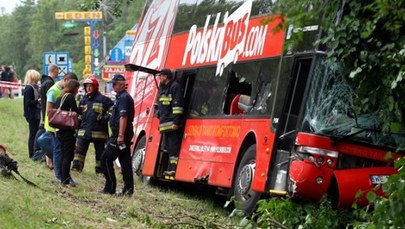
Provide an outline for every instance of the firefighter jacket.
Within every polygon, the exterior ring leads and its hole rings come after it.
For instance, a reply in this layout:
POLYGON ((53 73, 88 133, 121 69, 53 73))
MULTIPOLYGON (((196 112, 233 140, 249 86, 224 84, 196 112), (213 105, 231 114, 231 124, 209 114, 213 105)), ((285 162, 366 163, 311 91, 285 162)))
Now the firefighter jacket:
POLYGON ((181 86, 176 81, 172 81, 166 85, 161 85, 160 87, 158 99, 158 117, 160 121, 159 127, 159 131, 164 132, 173 130, 173 124, 180 126, 184 125, 183 124, 183 115, 184 107, 183 90, 181 86))
POLYGON ((106 141, 108 137, 108 125, 109 115, 108 113, 114 104, 111 99, 103 95, 98 91, 93 93, 85 95, 78 105, 82 111, 81 121, 78 133, 78 138, 84 138, 89 140, 93 140, 106 141))

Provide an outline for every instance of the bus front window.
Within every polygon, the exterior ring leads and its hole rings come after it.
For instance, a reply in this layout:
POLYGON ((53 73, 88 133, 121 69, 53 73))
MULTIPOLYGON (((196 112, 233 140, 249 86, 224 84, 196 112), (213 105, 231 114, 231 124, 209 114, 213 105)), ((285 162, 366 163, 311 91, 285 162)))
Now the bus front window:
POLYGON ((396 133, 383 133, 381 120, 379 118, 377 112, 363 113, 355 113, 354 104, 355 92, 351 87, 345 77, 345 73, 339 64, 319 58, 317 58, 315 65, 309 91, 306 103, 302 129, 303 131, 330 137, 336 142, 344 140, 354 141, 396 149, 399 147, 404 147, 405 137, 404 132, 396 133))

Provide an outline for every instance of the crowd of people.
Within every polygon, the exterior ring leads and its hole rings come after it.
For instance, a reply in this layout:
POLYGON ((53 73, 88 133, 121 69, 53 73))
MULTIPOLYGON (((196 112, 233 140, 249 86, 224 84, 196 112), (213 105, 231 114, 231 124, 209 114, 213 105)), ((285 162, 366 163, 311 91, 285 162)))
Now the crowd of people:
POLYGON ((126 81, 123 75, 115 75, 111 81, 113 89, 116 93, 116 98, 114 102, 108 97, 100 93, 98 80, 93 76, 83 79, 83 86, 86 94, 79 99, 77 95, 80 85, 77 75, 71 72, 64 75, 61 80, 56 82, 59 71, 58 65, 50 64, 48 68, 48 75, 41 75, 38 71, 31 69, 26 72, 23 104, 24 108, 24 116, 29 126, 28 143, 28 155, 31 159, 44 161, 49 169, 54 170, 55 179, 62 187, 73 188, 77 185, 70 171, 83 171, 85 159, 90 143, 94 144, 96 164, 94 172, 103 174, 105 178, 105 186, 99 192, 107 194, 116 194, 117 182, 114 171, 113 163, 118 157, 120 164, 124 183, 121 195, 132 195, 134 191, 134 185, 132 169, 130 147, 133 136, 132 124, 134 115, 134 102, 132 98, 126 91, 126 81), (60 129, 52 127, 49 122, 48 110, 59 107, 62 111, 73 111, 77 113, 80 121, 77 129, 60 129), (111 134, 108 133, 111 128, 111 134))
MULTIPOLYGON (((118 158, 123 179, 123 189, 117 195, 132 195, 134 191, 134 185, 130 147, 134 134, 133 130, 134 110, 134 100, 126 91, 127 85, 125 77, 119 74, 113 76, 110 82, 116 94, 115 101, 100 93, 98 80, 94 76, 86 77, 82 82, 85 92, 85 96, 77 96, 81 85, 76 74, 72 72, 63 75, 61 80, 56 81, 60 70, 57 65, 51 63, 48 67, 48 74, 42 75, 34 69, 28 70, 25 75, 25 86, 23 96, 24 116, 29 126, 28 143, 28 155, 31 159, 46 162, 46 166, 53 171, 56 181, 65 188, 76 188, 76 182, 72 177, 71 171, 81 172, 84 168, 86 156, 90 143, 93 143, 95 151, 95 173, 103 173, 105 180, 105 184, 100 193, 116 195, 117 181, 114 170, 114 161, 118 158), (76 112, 79 118, 79 126, 74 129, 55 128, 50 121, 50 109, 59 109, 63 111, 76 112)), ((169 158, 166 170, 164 174, 167 179, 173 179, 176 170, 184 123, 183 114, 184 105, 183 90, 180 84, 173 80, 173 74, 170 69, 161 69, 160 74, 160 84, 158 98, 158 117, 160 121, 159 129, 163 137, 164 146, 169 158)))
POLYGON ((12 83, 18 81, 17 76, 16 76, 12 67, 12 66, 1 65, 0 68, 0 79, 4 85, 0 85, 0 98, 8 98, 13 99, 14 97, 13 90, 10 83, 12 83))

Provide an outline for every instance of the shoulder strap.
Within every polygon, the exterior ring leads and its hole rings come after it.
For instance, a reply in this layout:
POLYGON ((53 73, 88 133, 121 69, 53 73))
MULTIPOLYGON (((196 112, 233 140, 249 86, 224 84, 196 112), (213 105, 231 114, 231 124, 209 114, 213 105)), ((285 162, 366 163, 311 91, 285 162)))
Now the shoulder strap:
POLYGON ((59 107, 60 110, 66 98, 70 93, 65 93, 67 94, 64 94, 61 100, 59 107))
POLYGON ((29 84, 26 84, 32 87, 31 88, 33 89, 34 95, 35 100, 38 100, 39 96, 39 92, 38 91, 33 85, 29 84))

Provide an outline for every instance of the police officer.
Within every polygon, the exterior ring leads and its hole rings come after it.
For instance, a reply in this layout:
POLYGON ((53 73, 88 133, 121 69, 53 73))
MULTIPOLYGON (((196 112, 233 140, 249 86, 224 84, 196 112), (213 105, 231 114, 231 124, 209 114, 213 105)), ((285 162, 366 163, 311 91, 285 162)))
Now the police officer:
POLYGON ((124 76, 118 74, 113 76, 113 79, 109 82, 113 84, 113 90, 117 93, 110 120, 110 127, 112 131, 111 136, 107 143, 107 145, 101 157, 101 167, 106 180, 104 188, 101 192, 108 194, 115 194, 117 183, 113 165, 113 161, 118 157, 121 167, 121 171, 123 176, 124 186, 121 194, 126 195, 132 195, 134 191, 134 185, 130 150, 130 146, 133 135, 133 126, 132 124, 134 116, 134 102, 132 98, 125 89, 126 88, 126 84, 124 76))
POLYGON ((165 148, 169 156, 169 162, 167 166, 167 169, 164 173, 166 179, 171 179, 174 177, 177 166, 179 152, 180 150, 182 135, 181 126, 182 128, 184 120, 183 113, 184 107, 183 90, 180 84, 173 80, 173 75, 171 69, 162 69, 160 72, 160 84, 158 100, 158 106, 159 130, 163 136, 165 148))
POLYGON ((79 106, 82 111, 82 117, 77 137, 74 158, 72 168, 72 170, 81 172, 84 166, 85 159, 90 142, 94 144, 96 162, 95 173, 102 173, 100 163, 100 157, 104 150, 106 142, 108 138, 108 126, 109 112, 113 105, 112 100, 106 96, 102 95, 99 91, 99 84, 96 78, 93 76, 85 79, 83 82, 83 86, 86 94, 80 101, 79 106))

